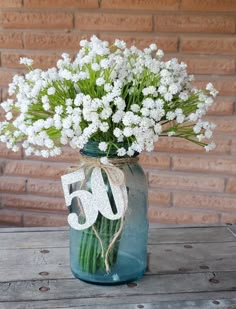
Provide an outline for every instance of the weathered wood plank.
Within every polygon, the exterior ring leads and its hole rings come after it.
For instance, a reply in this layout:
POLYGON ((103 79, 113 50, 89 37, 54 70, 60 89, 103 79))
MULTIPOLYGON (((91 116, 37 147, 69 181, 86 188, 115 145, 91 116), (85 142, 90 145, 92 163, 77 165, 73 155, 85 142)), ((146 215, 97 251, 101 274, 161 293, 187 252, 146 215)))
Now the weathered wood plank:
MULTIPOLYGON (((236 242, 221 243, 220 248, 218 243, 204 243, 187 245, 181 244, 169 244, 151 245, 148 247, 149 255, 149 265, 147 274, 175 273, 179 273, 227 271, 236 271, 236 242)), ((69 248, 48 248, 47 250, 35 249, 16 249, 2 250, 0 260, 0 282, 12 280, 38 280, 45 276, 49 279, 72 278, 69 265, 69 248)))
POLYGON ((29 231, 23 232, 0 234, 0 250, 20 248, 39 248, 62 247, 69 247, 69 234, 68 230, 64 231, 65 230, 51 230, 53 231, 41 230, 43 231, 27 232, 29 231))
POLYGON ((200 223, 193 224, 195 223, 191 224, 173 224, 169 223, 171 224, 154 223, 150 222, 149 225, 150 228, 162 228, 160 229, 167 228, 181 228, 179 229, 186 228, 192 228, 207 227, 211 228, 212 227, 223 227, 228 226, 228 224, 222 223, 217 223, 203 224, 205 223, 199 224, 200 223))
MULTIPOLYGON (((150 229, 149 238, 149 244, 173 243, 204 242, 202 243, 211 242, 219 242, 236 241, 236 239, 233 234, 229 231, 227 227, 221 226, 223 227, 211 227, 187 228, 181 229, 177 228, 163 229, 154 228, 150 229)), ((8 248, 37 248, 64 247, 68 247, 69 243, 69 236, 68 229, 64 228, 55 230, 47 230, 43 229, 39 231, 37 230, 29 231, 22 228, 19 232, 15 233, 8 232, 6 233, 0 233, 0 250, 8 248)))
POLYGON ((169 229, 165 228, 164 229, 158 228, 154 228, 150 229, 149 238, 149 244, 172 243, 186 243, 190 242, 193 243, 195 242, 200 243, 215 242, 219 242, 235 241, 234 236, 230 232, 227 227, 223 226, 221 227, 188 227, 180 229, 178 228, 173 228, 169 229))
POLYGON ((220 243, 197 243, 185 245, 181 244, 157 245, 149 246, 149 259, 148 271, 152 274, 162 273, 179 272, 185 273, 210 271, 214 272, 219 271, 236 271, 236 242, 227 242, 219 244, 220 243))
POLYGON ((69 229, 68 226, 64 226, 66 227, 0 227, 0 233, 17 233, 34 232, 39 232, 44 231, 42 232, 59 231, 64 231, 69 229))
POLYGON ((236 225, 230 225, 229 224, 228 229, 236 239, 236 225))
POLYGON ((202 300, 168 301, 155 301, 155 304, 149 303, 138 302, 134 303, 138 299, 135 299, 133 304, 128 303, 124 303, 120 299, 116 299, 117 304, 99 304, 97 303, 96 307, 94 304, 90 305, 87 304, 88 300, 79 300, 77 299, 73 300, 47 301, 33 301, 30 303, 23 302, 19 304, 14 302, 9 303, 0 304, 0 309, 50 309, 54 308, 67 309, 105 309, 136 309, 140 308, 147 309, 218 309, 220 308, 235 309, 236 302, 236 298, 232 299, 222 299, 202 300))
POLYGON ((31 309, 74 308, 123 309, 137 309, 139 305, 146 309, 187 309, 236 308, 236 231, 235 226, 200 226, 174 227, 158 226, 150 228, 149 249, 151 253, 149 261, 149 270, 142 280, 138 281, 137 285, 108 287, 104 287, 86 284, 72 277, 69 267, 69 253, 68 249, 69 241, 68 227, 60 228, 53 228, 1 229, 0 234, 0 284, 0 309, 31 309))
POLYGON ((19 281, 0 283, 0 302, 15 301, 46 300, 81 298, 99 298, 120 297, 122 294, 122 300, 126 297, 140 295, 146 296, 153 295, 191 293, 218 292, 217 293, 219 299, 225 291, 236 291, 235 280, 236 272, 218 272, 214 274, 209 272, 209 273, 172 274, 146 276, 131 287, 124 285, 112 287, 108 287, 96 286, 84 283, 79 280, 73 279, 23 281, 19 281))

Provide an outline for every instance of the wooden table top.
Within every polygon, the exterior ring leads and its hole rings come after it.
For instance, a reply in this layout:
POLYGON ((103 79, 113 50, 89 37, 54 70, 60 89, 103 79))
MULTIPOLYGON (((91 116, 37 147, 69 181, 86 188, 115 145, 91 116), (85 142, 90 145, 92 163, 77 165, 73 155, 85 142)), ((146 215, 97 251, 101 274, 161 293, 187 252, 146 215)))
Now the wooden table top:
POLYGON ((236 308, 236 225, 186 226, 176 226, 154 225, 150 227, 149 244, 149 263, 147 272, 142 279, 136 282, 119 286, 98 286, 85 283, 73 277, 69 267, 69 241, 68 228, 0 228, 0 309, 32 309, 67 308, 74 309, 78 308, 89 309, 93 308, 104 309, 183 309, 236 308))

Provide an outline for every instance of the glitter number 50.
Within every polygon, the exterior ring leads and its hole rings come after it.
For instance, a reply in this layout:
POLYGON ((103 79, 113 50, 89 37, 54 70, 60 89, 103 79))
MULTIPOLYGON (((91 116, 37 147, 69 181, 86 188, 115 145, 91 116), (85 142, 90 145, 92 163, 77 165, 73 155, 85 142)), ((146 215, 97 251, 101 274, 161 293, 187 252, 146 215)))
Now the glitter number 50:
POLYGON ((64 192, 65 200, 67 206, 70 206, 73 198, 79 198, 83 209, 84 215, 86 219, 85 223, 81 224, 78 221, 78 217, 76 213, 70 213, 68 216, 68 222, 72 228, 78 230, 82 230, 87 228, 93 225, 96 221, 99 212, 105 217, 111 220, 115 220, 121 218, 124 212, 126 200, 126 197, 124 188, 111 183, 110 184, 115 203, 116 203, 116 214, 113 213, 107 193, 106 186, 102 177, 101 168, 95 167, 92 172, 91 177, 91 187, 92 193, 85 190, 77 190, 70 194, 69 187, 74 182, 84 181, 85 176, 82 168, 72 173, 67 174, 62 176, 62 184, 64 192))

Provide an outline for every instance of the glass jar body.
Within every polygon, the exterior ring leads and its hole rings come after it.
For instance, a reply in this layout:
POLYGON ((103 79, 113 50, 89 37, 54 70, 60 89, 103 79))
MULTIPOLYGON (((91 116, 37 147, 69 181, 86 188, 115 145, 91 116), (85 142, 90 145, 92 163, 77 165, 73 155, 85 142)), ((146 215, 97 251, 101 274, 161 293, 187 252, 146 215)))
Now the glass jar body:
MULTIPOLYGON (((148 221, 147 216, 147 186, 146 177, 140 165, 136 162, 119 164, 119 168, 123 171, 125 178, 125 184, 128 196, 128 207, 125 214, 125 220, 120 235, 113 244, 108 254, 109 272, 105 266, 105 254, 114 236, 119 230, 122 223, 120 219, 116 220, 110 220, 106 218, 99 213, 94 226, 84 230, 76 230, 70 227, 70 258, 71 270, 75 277, 87 282, 105 285, 111 285, 125 283, 136 280, 141 278, 146 270, 147 256, 148 221), (102 253, 101 240, 104 251, 102 253)), ((116 212, 116 207, 110 185, 105 173, 103 173, 103 178, 107 193, 113 212, 116 212)), ((72 192, 83 189, 82 190, 91 191, 89 175, 83 185, 76 183, 72 185, 72 192)), ((97 157, 102 155, 96 151, 97 147, 88 146, 83 152, 86 156, 97 157)), ((74 198, 70 207, 71 211, 80 215, 81 210, 78 204, 78 200, 74 198)))

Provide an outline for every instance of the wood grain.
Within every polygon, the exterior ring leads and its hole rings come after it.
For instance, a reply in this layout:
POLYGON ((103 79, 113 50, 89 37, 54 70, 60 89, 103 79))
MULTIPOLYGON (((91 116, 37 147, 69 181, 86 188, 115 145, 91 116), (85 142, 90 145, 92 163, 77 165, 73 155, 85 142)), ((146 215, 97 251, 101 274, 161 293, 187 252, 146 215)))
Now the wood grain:
POLYGON ((204 309, 223 308, 232 309, 236 307, 236 247, 235 226, 222 225, 218 226, 176 226, 152 225, 149 234, 149 263, 147 272, 142 279, 132 284, 109 287, 90 285, 74 278, 70 272, 69 259, 69 240, 68 228, 6 228, 0 229, 0 309, 50 309, 54 308, 87 309, 93 308, 102 309, 195 309, 200 308, 204 309))

